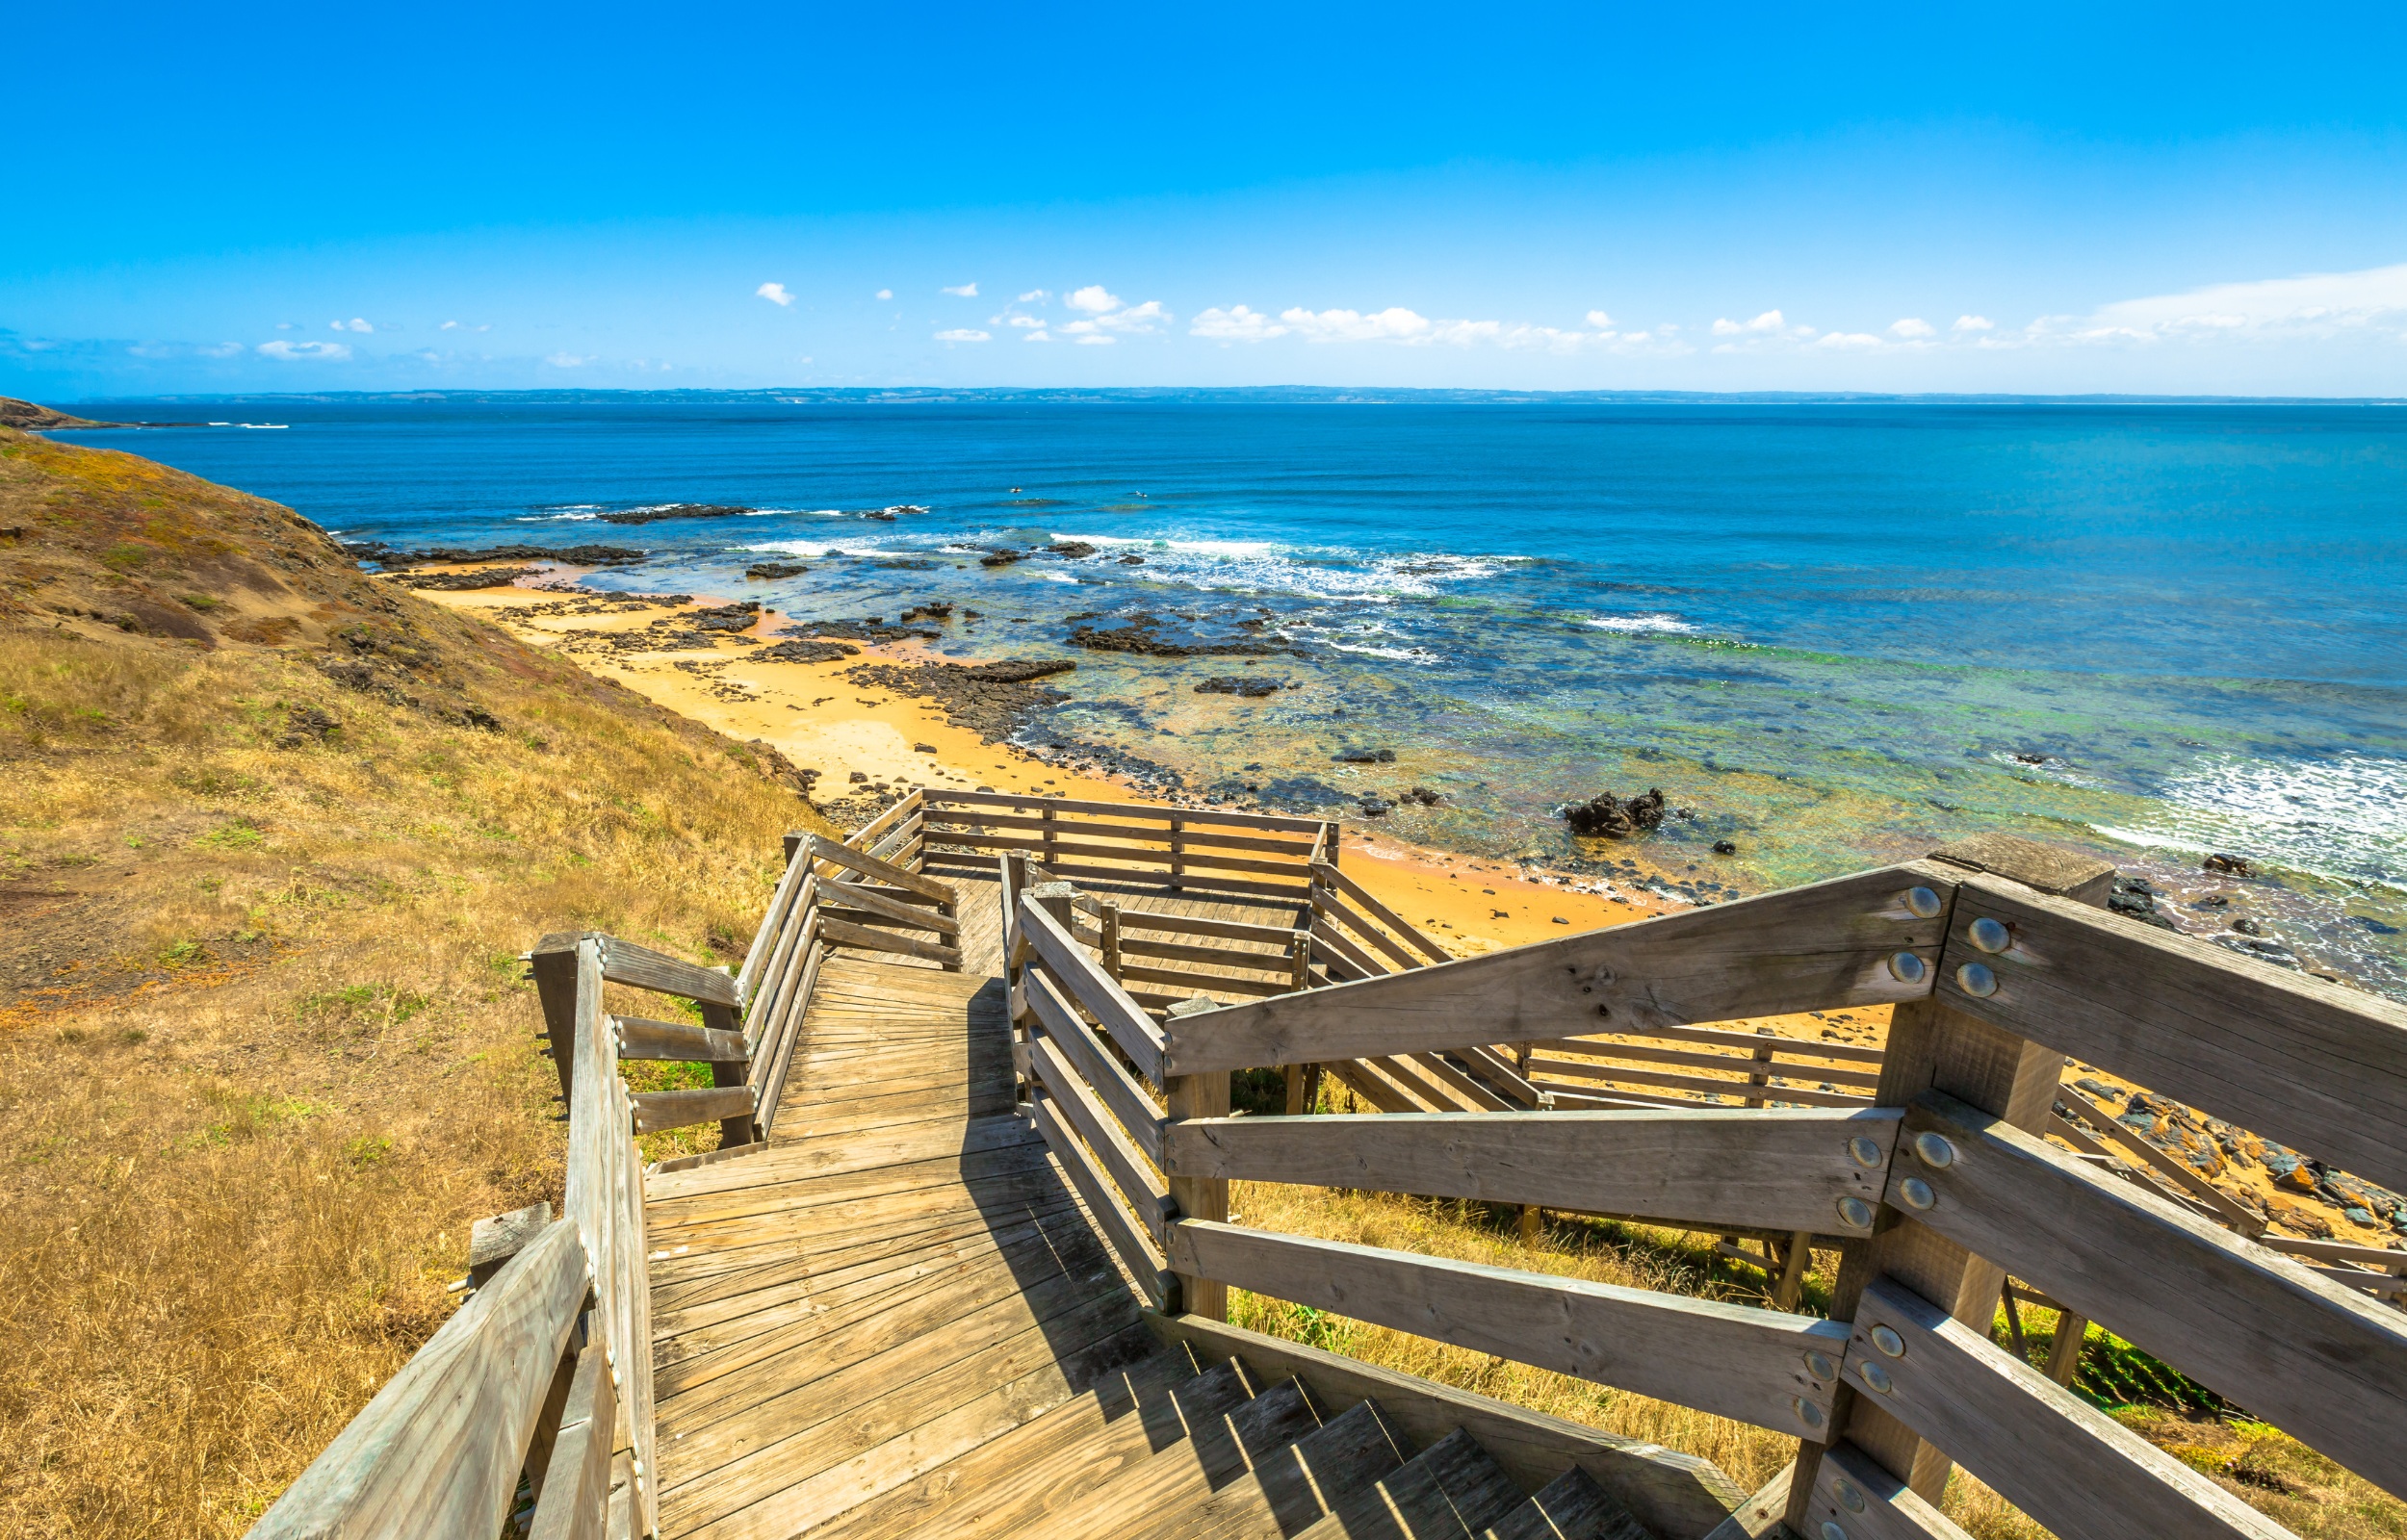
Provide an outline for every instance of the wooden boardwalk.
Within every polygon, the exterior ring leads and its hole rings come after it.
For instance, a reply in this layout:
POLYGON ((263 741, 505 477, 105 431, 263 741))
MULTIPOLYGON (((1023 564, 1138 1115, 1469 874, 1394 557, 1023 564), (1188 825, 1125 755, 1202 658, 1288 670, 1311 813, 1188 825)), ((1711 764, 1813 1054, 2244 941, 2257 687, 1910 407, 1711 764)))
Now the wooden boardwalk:
MULTIPOLYGON (((1426 1454, 1375 1403, 1319 1401, 1300 1384, 1166 1342, 1142 1321, 1141 1300, 1039 1135, 1013 1108, 1014 1082, 994 885, 947 873, 962 887, 963 972, 904 958, 836 952, 820 974, 766 1151, 646 1181, 662 1535, 728 1540, 1003 1534, 1041 1525, 1046 1535, 1642 1535, 1615 1502, 1575 1471, 1534 1502, 1463 1433, 1436 1440, 1426 1454)), ((1255 924, 1292 913, 1291 908, 1130 891, 1129 905, 1255 924)))

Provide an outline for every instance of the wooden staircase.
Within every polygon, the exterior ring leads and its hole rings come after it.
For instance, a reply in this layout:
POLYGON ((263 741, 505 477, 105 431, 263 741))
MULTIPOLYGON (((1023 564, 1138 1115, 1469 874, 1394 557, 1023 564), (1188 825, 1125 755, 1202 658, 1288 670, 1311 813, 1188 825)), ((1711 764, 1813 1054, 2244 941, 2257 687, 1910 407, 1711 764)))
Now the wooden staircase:
POLYGON ((1174 1345, 1046 1415, 814 1532, 830 1540, 891 1540, 939 1534, 965 1540, 1027 1532, 1058 1540, 1321 1540, 1373 1536, 1418 1540, 1643 1540, 1648 1534, 1622 1506, 1575 1467, 1534 1496, 1524 1493, 1468 1432, 1459 1429, 1423 1450, 1371 1399, 1337 1408, 1321 1403, 1292 1376, 1265 1384, 1238 1359, 1201 1365, 1183 1345, 1174 1345))

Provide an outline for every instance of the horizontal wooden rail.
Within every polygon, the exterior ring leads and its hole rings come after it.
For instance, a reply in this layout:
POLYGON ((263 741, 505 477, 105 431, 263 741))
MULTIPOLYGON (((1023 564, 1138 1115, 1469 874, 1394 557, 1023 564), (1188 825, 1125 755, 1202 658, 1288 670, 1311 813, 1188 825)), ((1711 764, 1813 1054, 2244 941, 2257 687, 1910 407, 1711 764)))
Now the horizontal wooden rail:
POLYGON ((1848 1328, 1842 1323, 1647 1291, 1183 1219, 1172 1227, 1171 1266, 1177 1270, 1487 1353, 1622 1388, 1797 1436, 1825 1427, 1848 1328), (1816 1367, 1830 1368, 1833 1378, 1817 1377, 1816 1367))
POLYGON ((709 1121, 750 1116, 755 1110, 754 1091, 746 1085, 633 1093, 634 1132, 644 1134, 709 1121))
POLYGON ((1871 1105, 1870 1096, 1787 1086, 1751 1085, 1745 1081, 1695 1076, 1584 1061, 1533 1057, 1529 1065, 1529 1074, 1566 1077, 1578 1080, 1623 1083, 1716 1094, 1750 1096, 1809 1106, 1856 1107, 1871 1105))
POLYGON ((1833 1086, 1870 1090, 1878 1086, 1878 1072, 1813 1064, 1781 1055, 1788 1052, 1791 1040, 1758 1036, 1751 1044, 1758 1052, 1770 1052, 1773 1057, 1756 1058, 1721 1053, 1699 1052, 1589 1038, 1540 1040, 1530 1044, 1535 1051, 1579 1054, 1600 1059, 1730 1071, 1740 1075, 1763 1075, 1789 1078, 1818 1078, 1829 1080, 1833 1086))
POLYGON ((1140 909, 1124 907, 1122 914, 1123 929, 1191 935, 1225 939, 1258 942, 1284 947, 1295 933, 1288 929, 1275 926, 1155 912, 1140 909))
POLYGON ((822 915, 819 926, 819 937, 829 944, 904 955, 939 962, 956 969, 962 964, 962 955, 957 947, 936 942, 921 941, 885 930, 836 919, 830 915, 822 915))
POLYGON ((1846 1350, 1849 1385, 1932 1443, 2062 1540, 2124 1540, 2142 1535, 2197 1537, 2201 1540, 2294 1540, 2291 1532, 1987 1340, 1900 1284, 1884 1279, 1866 1287, 1846 1350), (1883 1328, 1894 1333, 1894 1354, 1871 1334, 1883 1328))
POLYGON ((1843 1235, 1867 1235, 1881 1193, 1900 1116, 1894 1110, 1854 1112, 1734 1110, 1407 1115, 1374 1117, 1258 1116, 1203 1119, 1171 1124, 1165 1139, 1166 1169, 1174 1175, 1240 1179, 1615 1212, 1643 1218, 1843 1235))
POLYGON ((1183 872, 1205 874, 1221 871, 1279 875, 1303 875, 1307 869, 1301 860, 1281 861, 1185 849, 1174 857, 1172 851, 1093 844, 1076 837, 1085 833, 1075 824, 1056 825, 1062 835, 1051 840, 1024 835, 935 832, 929 837, 944 843, 996 851, 1046 851, 1057 856, 1124 863, 1131 868, 1130 876, 1154 869, 1168 869, 1175 861, 1183 872))
POLYGON ((2407 1187, 2407 1005, 2238 956, 2229 950, 1987 877, 1969 877, 1963 885, 1937 987, 1946 1004, 2036 1041, 2394 1188, 2407 1187), (1994 954, 1975 945, 1970 927, 1983 919, 2003 927, 2008 944, 1994 954), (1956 974, 1965 967, 1984 968, 1991 993, 1970 992, 1956 974))
POLYGON ((1021 938, 1042 958, 1052 976, 1077 1004, 1093 1014, 1145 1078, 1159 1086, 1163 1079, 1161 1032, 1137 1002, 1092 959, 1048 912, 1024 896, 1018 911, 1021 938))
POLYGON ((312 1540, 330 1535, 413 1535, 448 1540, 492 1540, 509 1512, 527 1448, 589 1285, 587 1264, 575 1225, 565 1220, 554 1224, 521 1250, 406 1362, 248 1532, 253 1540, 312 1540))
MULTIPOLYGON (((1213 991, 1266 996, 1289 993, 1294 987, 1286 978, 1269 979, 1160 967, 1136 963, 1126 963, 1119 974, 1123 980, 1188 987, 1191 991, 1205 992, 1213 991)), ((1243 966, 1234 962, 1222 964, 1226 967, 1243 966)))
POLYGON ((734 979, 722 972, 704 968, 658 951, 612 937, 602 937, 602 977, 608 982, 691 998, 699 1002, 735 1008, 742 1005, 734 979))
POLYGON ((762 922, 755 935, 737 979, 737 994, 748 1005, 764 970, 770 962, 775 944, 796 901, 797 890, 809 876, 809 861, 789 857, 762 922))
POLYGON ((1719 1021, 1804 1010, 1889 1003, 1927 996, 1942 937, 1947 901, 1963 870, 1937 862, 1913 862, 1713 907, 1185 1018, 1169 1026, 1165 1062, 1178 1074, 1567 1036, 1574 1027, 1594 1031, 1719 1021))
POLYGON ((619 1040, 619 1057, 623 1060, 667 1061, 701 1063, 745 1063, 749 1056, 742 1034, 637 1017, 611 1017, 611 1023, 619 1040))
POLYGON ((1208 965, 1248 969, 1284 974, 1290 965, 1287 951, 1267 952, 1207 946, 1191 943, 1146 940, 1124 934, 1129 930, 1124 910, 1121 947, 1124 955, 1171 962, 1191 962, 1208 965))
POLYGON ((1878 1067, 1886 1061, 1885 1049, 1821 1040, 1791 1039, 1714 1027, 1679 1026, 1652 1026, 1617 1029, 1613 1036, 1644 1038, 1669 1041, 1758 1050, 1771 1043, 1786 1054, 1878 1067))
POLYGON ((904 902, 867 886, 831 879, 821 885, 821 903, 839 904, 865 911, 881 918, 911 928, 930 931, 948 936, 958 936, 960 927, 956 919, 936 910, 904 902))
POLYGON ((953 890, 941 882, 868 856, 815 834, 810 838, 809 847, 814 859, 867 876, 891 886, 917 893, 940 904, 951 903, 954 898, 953 890))
POLYGON ((1313 875, 1317 882, 1343 894, 1377 921, 1423 954, 1429 962, 1453 962, 1452 956, 1391 909, 1334 863, 1324 860, 1313 865, 1313 875))
POLYGON ((1174 818, 1183 823, 1261 829, 1315 835, 1325 826, 1320 820, 1206 808, 1142 804, 1102 802, 1003 793, 976 792, 931 787, 920 790, 926 807, 1034 808, 1057 812, 1166 822, 1174 818))
POLYGON ((2001 1120, 1935 1092, 1920 1098, 1906 1114, 1907 1148, 1940 1155, 1943 1164, 1900 1155, 1888 1200, 1940 1235, 1987 1258, 2395 1495, 2407 1492, 2407 1316, 2192 1216, 2001 1120), (1923 1184, 1931 1201, 1921 1204, 1900 1191, 1907 1180, 1923 1184))
MULTIPOLYGON (((979 812, 949 812, 939 809, 928 812, 929 837, 941 841, 950 838, 952 827, 990 830, 1074 833, 1078 837, 1134 841, 1169 849, 1174 836, 1165 823, 1111 823, 1093 816, 1059 818, 979 812)), ((1184 826, 1176 834, 1178 848, 1205 847, 1292 856, 1299 864, 1309 860, 1314 843, 1297 838, 1284 839, 1225 834, 1184 826)))

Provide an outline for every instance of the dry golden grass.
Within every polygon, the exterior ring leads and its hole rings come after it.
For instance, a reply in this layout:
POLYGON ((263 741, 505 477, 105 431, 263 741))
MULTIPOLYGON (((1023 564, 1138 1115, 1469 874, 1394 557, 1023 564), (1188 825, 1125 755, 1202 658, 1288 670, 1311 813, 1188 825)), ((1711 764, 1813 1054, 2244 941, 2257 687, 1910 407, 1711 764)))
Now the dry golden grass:
POLYGON ((308 649, 221 648, 71 629, 0 632, 0 1110, 9 1217, 0 1245, 0 1533, 236 1536, 447 1315, 474 1219, 560 1194, 555 1071, 532 1042, 540 1014, 514 956, 547 931, 603 928, 705 962, 735 961, 775 876, 782 830, 824 827, 790 792, 751 773, 740 749, 431 611, 414 618, 446 675, 503 724, 486 732, 329 682, 308 649), (324 709, 341 728, 281 748, 295 707, 324 709))

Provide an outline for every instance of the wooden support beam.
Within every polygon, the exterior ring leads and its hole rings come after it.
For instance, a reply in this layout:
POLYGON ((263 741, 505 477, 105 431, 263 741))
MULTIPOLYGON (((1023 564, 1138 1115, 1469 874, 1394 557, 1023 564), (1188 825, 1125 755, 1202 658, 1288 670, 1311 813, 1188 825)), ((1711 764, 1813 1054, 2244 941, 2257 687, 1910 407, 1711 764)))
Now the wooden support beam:
POLYGON ((1113 1189, 1086 1149, 1057 1115, 1048 1096, 1039 1089, 1030 1103, 1034 1123, 1066 1171, 1086 1207, 1149 1300, 1158 1309, 1168 1307, 1173 1284, 1162 1256, 1115 1197, 1113 1189))
POLYGON ((722 971, 705 968, 662 953, 613 937, 597 936, 601 947, 603 979, 610 982, 690 998, 698 1002, 736 1008, 741 1004, 734 980, 722 971))
POLYGON ((961 960, 959 949, 951 945, 919 940, 888 931, 827 917, 823 912, 819 925, 818 937, 828 944, 905 955, 958 967, 961 960))
POLYGON ((1963 872, 1940 863, 1916 862, 1554 940, 1246 1005, 1172 1027, 1166 1054, 1173 1072, 1357 1058, 1669 1024, 1715 1021, 1792 1011, 1899 1002, 1928 995, 1948 896, 1963 872))
POLYGON ((1135 1143, 1049 1039, 1038 1038, 1025 1045, 1034 1078, 1047 1090, 1048 1104, 1070 1124, 1094 1152, 1104 1171, 1150 1234, 1161 1237, 1176 1208, 1135 1143))
POLYGON ((1706 1226, 1723 1223, 1777 1231, 1868 1236, 1900 1121, 1897 1112, 1754 1111, 1735 1110, 1401 1114, 1372 1118, 1243 1116, 1171 1123, 1165 1134, 1165 1168, 1173 1174, 1377 1191, 1612 1213, 1706 1226))
POLYGON ((578 1354, 565 1406, 531 1523, 530 1540, 603 1540, 618 1407, 606 1351, 599 1343, 590 1343, 578 1354))
POLYGON ((954 897, 953 889, 942 882, 878 860, 815 834, 809 840, 813 859, 846 868, 889 886, 917 893, 939 904, 951 903, 954 897))
POLYGON ((1447 962, 1455 960, 1444 949, 1407 921, 1331 860, 1314 865, 1313 876, 1323 884, 1350 898, 1371 916, 1417 950, 1431 962, 1447 962))
POLYGON ((2407 1188, 2407 1005, 2236 955, 2227 949, 1984 877, 1968 879, 1954 916, 1938 992, 1953 1008, 2141 1084, 2380 1183, 2407 1188), (1996 954, 1977 947, 1969 930, 1982 919, 2004 927, 2007 943, 1996 954), (1969 993, 1956 970, 1967 965, 1986 968, 1993 993, 1969 993))
POLYGON ((737 979, 737 992, 749 1005, 763 971, 770 960, 771 948, 788 920, 798 888, 809 875, 809 861, 794 860, 795 839, 789 835, 785 866, 737 979))
POLYGON ((1178 1270, 1454 1345, 1633 1391, 1795 1435, 1825 1426, 1834 1380, 1817 1377, 1816 1369, 1836 1371, 1848 1331, 1843 1323, 1657 1293, 1186 1219, 1172 1226, 1171 1265, 1178 1270))
MULTIPOLYGON (((1202 1118, 1226 1118, 1230 1111, 1230 1076, 1225 1071, 1167 1077, 1165 1084, 1168 1118, 1172 1123, 1202 1118)), ((1169 1181, 1171 1199, 1178 1214, 1192 1219, 1214 1222, 1229 1219, 1228 1182, 1220 1178, 1174 1174, 1169 1181)), ((1196 1267, 1178 1267, 1182 1311, 1211 1320, 1226 1321, 1228 1314, 1227 1279, 1196 1267)), ((1173 1006, 1169 1021, 1178 1021, 1183 1008, 1173 1006)))
POLYGON ((1942 1095, 1923 1096, 1905 1115, 1904 1149, 1941 1153, 1942 1166, 1902 1152, 1890 1176, 1889 1200, 1932 1231, 2043 1289, 2054 1297, 2395 1495, 2407 1496, 2407 1316, 2105 1173, 2002 1120, 1942 1095), (1926 1191, 1900 1194, 1909 1180, 1926 1191))
POLYGON ((1992 1344, 1982 1334, 1894 1279, 1881 1278, 1865 1288, 1847 1349, 1847 1376, 1860 1397, 1876 1400, 2062 1540, 2128 1540, 2160 1535, 2211 1540, 2296 1540, 2288 1530, 1992 1344), (1892 1332, 1899 1353, 1888 1353, 1875 1331, 1892 1332))
POLYGON ((867 886, 828 878, 821 886, 823 901, 847 905, 907 927, 951 936, 959 935, 960 923, 944 912, 902 901, 867 886))
POLYGON ((1166 822, 1173 816, 1192 825, 1248 828, 1312 835, 1322 827, 1321 821, 1283 815, 1255 814, 1223 809, 1100 802, 1021 794, 965 791, 929 787, 921 792, 928 806, 1036 808, 1071 814, 1166 822))
POLYGON ((1848 1540, 1972 1540, 1968 1534, 1855 1446, 1842 1440, 1825 1452, 1813 1490, 1799 1494, 1805 1502, 1806 1524, 1799 1534, 1828 1536, 1833 1526, 1848 1540))
POLYGON ((1162 1161, 1164 1121, 1139 1082, 1094 1035, 1051 977, 1041 968, 1029 968, 1023 974, 1024 1001, 1049 1039, 1098 1094, 1118 1122, 1156 1166, 1162 1161))

